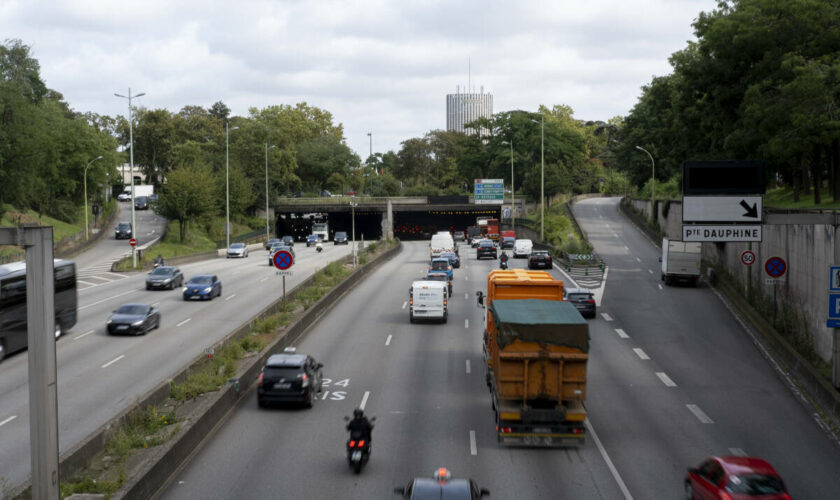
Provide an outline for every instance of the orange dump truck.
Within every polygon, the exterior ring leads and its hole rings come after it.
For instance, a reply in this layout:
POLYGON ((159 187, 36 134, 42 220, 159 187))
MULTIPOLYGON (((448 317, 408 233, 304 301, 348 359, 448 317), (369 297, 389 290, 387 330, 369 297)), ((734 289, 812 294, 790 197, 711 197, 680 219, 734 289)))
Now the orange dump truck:
POLYGON ((494 270, 488 276, 486 297, 479 293, 479 304, 486 308, 484 347, 487 364, 487 380, 496 417, 497 435, 500 444, 549 447, 582 445, 585 441, 585 421, 586 372, 589 343, 588 325, 573 305, 563 301, 563 282, 556 280, 546 271, 494 270))

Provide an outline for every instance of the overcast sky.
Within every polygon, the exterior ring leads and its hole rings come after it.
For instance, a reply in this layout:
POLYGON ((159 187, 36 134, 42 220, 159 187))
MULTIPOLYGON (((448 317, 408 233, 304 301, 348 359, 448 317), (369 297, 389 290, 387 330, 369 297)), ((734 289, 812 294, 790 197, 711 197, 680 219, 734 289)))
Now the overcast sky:
POLYGON ((0 0, 0 39, 20 38, 38 59, 46 86, 61 92, 74 111, 126 116, 128 103, 113 93, 146 92, 136 104, 176 112, 187 104, 208 107, 221 99, 237 115, 247 115, 248 108, 304 102, 332 112, 335 122, 343 124, 347 144, 364 159, 368 154, 368 132, 372 132, 374 153, 400 149, 400 142, 445 127, 445 95, 468 85, 493 94, 495 112, 515 109, 536 110, 539 105, 568 104, 578 119, 603 120, 628 113, 651 77, 671 73, 668 57, 694 39, 692 24, 700 12, 715 9, 716 0, 655 0, 385 1, 321 0, 303 1, 127 0, 115 2, 88 0, 0 0))

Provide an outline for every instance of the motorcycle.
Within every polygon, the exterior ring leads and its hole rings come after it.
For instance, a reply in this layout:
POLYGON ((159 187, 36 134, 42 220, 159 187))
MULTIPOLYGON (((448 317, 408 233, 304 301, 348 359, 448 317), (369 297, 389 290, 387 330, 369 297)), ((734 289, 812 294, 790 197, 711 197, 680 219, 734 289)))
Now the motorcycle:
POLYGON ((322 244, 319 241, 315 246, 317 252, 322 252, 323 248, 322 244))
MULTIPOLYGON (((351 434, 350 438, 347 442, 346 446, 348 463, 353 470, 355 474, 359 474, 369 459, 371 451, 371 447, 370 440, 362 437, 351 434)), ((370 420, 371 423, 375 421, 377 417, 371 417, 370 420)), ((351 417, 345 417, 345 421, 349 421, 351 417)))
POLYGON ((500 269, 505 270, 509 269, 508 268, 507 260, 500 260, 500 269))

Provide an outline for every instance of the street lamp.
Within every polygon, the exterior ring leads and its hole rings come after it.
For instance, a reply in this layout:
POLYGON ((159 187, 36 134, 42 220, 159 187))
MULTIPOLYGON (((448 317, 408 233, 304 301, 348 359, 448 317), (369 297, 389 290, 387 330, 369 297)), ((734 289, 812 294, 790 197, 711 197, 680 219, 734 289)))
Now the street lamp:
POLYGON ((100 155, 87 163, 84 170, 84 193, 85 227, 85 235, 86 241, 89 237, 88 228, 88 208, 87 204, 88 196, 87 198, 86 178, 86 174, 88 169, 92 163, 104 157, 100 155))
POLYGON ((351 212, 351 220, 352 238, 353 244, 352 242, 353 249, 352 253, 353 257, 353 266, 355 270, 357 263, 357 257, 355 233, 355 208, 357 205, 357 203, 353 201, 350 202, 351 212))
MULTIPOLYGON (((116 93, 114 95, 118 97, 126 98, 128 100, 129 116, 130 138, 130 165, 131 199, 131 216, 132 238, 135 238, 138 233, 136 223, 134 197, 133 154, 133 121, 132 106, 131 102, 133 98, 143 97, 145 93, 136 94, 132 96, 130 87, 127 96, 116 93)), ((137 267, 136 250, 136 246, 132 245, 131 247, 132 255, 132 267, 137 267)))
MULTIPOLYGON (((641 147, 637 145, 635 148, 644 152, 648 155, 651 161, 652 166, 651 185, 651 190, 652 192, 651 197, 651 201, 652 209, 653 211, 653 206, 655 199, 655 165, 654 160, 652 156, 648 151, 641 147)), ((654 220, 656 219, 655 213, 653 216, 654 220)))
MULTIPOLYGON (((541 115, 540 123, 541 125, 541 200, 540 204, 541 208, 541 226, 540 237, 544 242, 544 115, 541 115)), ((531 119, 532 122, 536 123, 536 120, 531 119)))
POLYGON ((234 127, 231 129, 229 129, 229 122, 226 121, 226 191, 226 231, 227 247, 230 248, 230 227, 229 204, 229 130, 236 130, 240 127, 234 127))
POLYGON ((276 148, 276 145, 269 146, 266 141, 265 158, 265 184, 266 214, 266 242, 269 238, 269 202, 268 179, 268 150, 276 148))

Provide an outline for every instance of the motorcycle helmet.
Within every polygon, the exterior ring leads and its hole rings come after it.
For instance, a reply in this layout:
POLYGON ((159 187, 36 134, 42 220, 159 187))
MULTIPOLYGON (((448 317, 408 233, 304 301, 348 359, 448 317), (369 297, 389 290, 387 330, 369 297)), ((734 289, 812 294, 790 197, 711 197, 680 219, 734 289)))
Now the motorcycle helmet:
POLYGON ((354 410, 353 413, 354 418, 360 418, 364 416, 364 413, 362 409, 358 408, 354 410))

